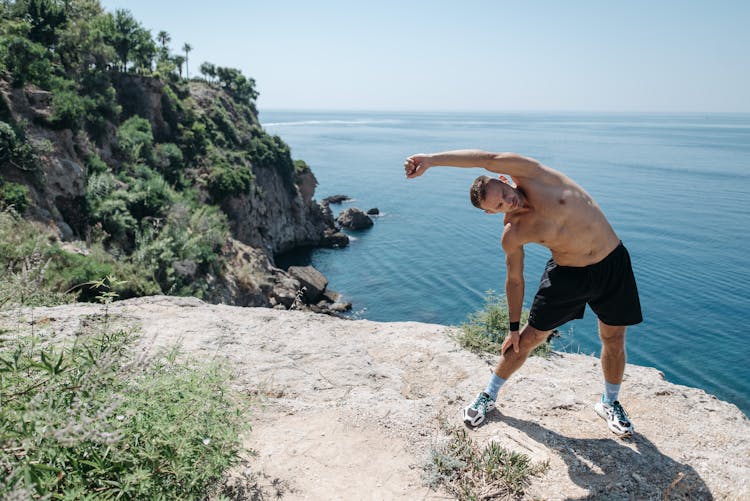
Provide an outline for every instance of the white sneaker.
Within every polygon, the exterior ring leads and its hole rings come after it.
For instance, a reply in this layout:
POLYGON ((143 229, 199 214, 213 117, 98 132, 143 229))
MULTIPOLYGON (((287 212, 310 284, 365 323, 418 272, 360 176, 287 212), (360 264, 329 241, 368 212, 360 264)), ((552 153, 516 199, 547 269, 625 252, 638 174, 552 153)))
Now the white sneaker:
POLYGON ((465 424, 474 427, 479 426, 484 421, 487 414, 495 409, 495 403, 487 393, 481 392, 483 393, 478 394, 474 401, 464 409, 463 418, 465 424))
POLYGON ((610 430, 620 437, 625 437, 633 434, 634 428, 621 404, 617 400, 611 404, 605 403, 602 399, 594 405, 594 409, 597 414, 606 421, 610 430))

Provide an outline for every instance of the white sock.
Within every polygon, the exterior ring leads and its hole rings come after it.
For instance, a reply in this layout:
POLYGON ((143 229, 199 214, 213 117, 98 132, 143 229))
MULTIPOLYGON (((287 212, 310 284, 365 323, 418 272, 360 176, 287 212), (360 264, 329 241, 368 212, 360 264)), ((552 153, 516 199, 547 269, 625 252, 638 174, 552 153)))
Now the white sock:
POLYGON ((486 389, 485 388, 485 393, 488 394, 493 401, 496 400, 498 393, 500 389, 507 380, 496 375, 493 370, 490 380, 486 389))
POLYGON ((602 397, 603 402, 611 405, 613 402, 617 401, 619 392, 620 390, 621 384, 614 384, 610 383, 605 380, 605 391, 602 397))

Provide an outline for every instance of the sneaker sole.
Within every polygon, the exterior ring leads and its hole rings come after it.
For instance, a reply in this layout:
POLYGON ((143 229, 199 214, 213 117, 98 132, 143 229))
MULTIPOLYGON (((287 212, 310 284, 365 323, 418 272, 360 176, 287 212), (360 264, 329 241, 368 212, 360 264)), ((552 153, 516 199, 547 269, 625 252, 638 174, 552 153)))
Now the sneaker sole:
POLYGON ((491 407, 480 420, 474 424, 471 418, 466 416, 465 411, 463 414, 463 421, 465 425, 469 427, 474 428, 478 427, 485 422, 488 415, 495 410, 495 406, 491 407))
POLYGON ((485 416, 478 420, 475 424, 471 417, 467 417, 465 413, 464 416, 463 421, 465 425, 471 428, 475 428, 479 426, 485 421, 485 416))

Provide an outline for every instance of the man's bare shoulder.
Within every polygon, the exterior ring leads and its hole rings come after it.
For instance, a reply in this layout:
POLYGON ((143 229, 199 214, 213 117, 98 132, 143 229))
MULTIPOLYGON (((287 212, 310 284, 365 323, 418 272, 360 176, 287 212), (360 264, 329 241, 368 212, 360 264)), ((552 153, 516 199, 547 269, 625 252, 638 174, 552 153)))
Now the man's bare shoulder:
POLYGON ((513 176, 514 181, 518 187, 525 188, 533 187, 533 185, 550 184, 562 184, 569 178, 562 172, 540 163, 537 168, 528 175, 513 176))
POLYGON ((504 218, 504 228, 501 241, 502 246, 504 251, 508 254, 512 253, 522 248, 525 243, 527 243, 524 237, 523 224, 519 217, 506 214, 504 218))

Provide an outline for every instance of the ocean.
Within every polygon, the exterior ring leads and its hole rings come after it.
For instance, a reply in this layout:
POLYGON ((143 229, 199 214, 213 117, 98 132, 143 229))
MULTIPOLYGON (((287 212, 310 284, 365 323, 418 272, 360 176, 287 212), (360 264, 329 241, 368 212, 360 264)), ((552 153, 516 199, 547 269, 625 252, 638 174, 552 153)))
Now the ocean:
MULTIPOLYGON (((645 322, 628 330, 628 362, 655 367, 674 383, 698 387, 734 404, 750 416, 750 236, 750 114, 436 113, 317 112, 262 111, 260 117, 264 128, 290 145, 293 158, 306 160, 318 179, 317 200, 333 194, 347 194, 353 201, 333 206, 334 215, 350 205, 366 210, 377 206, 381 213, 370 230, 349 233, 353 240, 345 249, 320 249, 281 257, 280 264, 311 263, 329 279, 329 286, 354 304, 352 316, 377 321, 416 321, 459 326, 473 312, 482 308, 488 291, 504 293, 505 267, 501 245, 502 215, 487 215, 471 206, 467 188, 482 169, 433 168, 417 180, 404 178, 403 159, 411 154, 465 148, 515 152, 535 158, 575 179, 597 200, 632 256, 645 322)), ((554 341, 556 349, 598 355, 600 349, 594 312, 587 308, 586 317, 561 327, 562 336, 554 341)), ((549 252, 544 246, 527 245, 525 263, 526 293, 524 307, 529 308, 549 252)))

